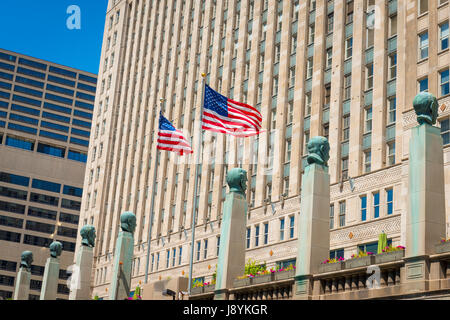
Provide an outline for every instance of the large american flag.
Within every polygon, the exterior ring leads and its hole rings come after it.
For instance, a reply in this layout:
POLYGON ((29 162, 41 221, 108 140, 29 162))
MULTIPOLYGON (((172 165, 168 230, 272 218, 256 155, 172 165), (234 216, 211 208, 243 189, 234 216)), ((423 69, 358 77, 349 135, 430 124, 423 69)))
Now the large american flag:
POLYGON ((252 106, 229 99, 212 89, 207 85, 205 85, 205 97, 202 120, 202 128, 206 130, 229 134, 239 137, 245 137, 257 135, 262 132, 261 127, 262 118, 260 112, 252 106))
POLYGON ((178 130, 160 113, 158 136, 157 145, 157 149, 161 150, 172 151, 182 155, 185 153, 193 153, 193 151, 187 140, 184 137, 182 131, 178 130))

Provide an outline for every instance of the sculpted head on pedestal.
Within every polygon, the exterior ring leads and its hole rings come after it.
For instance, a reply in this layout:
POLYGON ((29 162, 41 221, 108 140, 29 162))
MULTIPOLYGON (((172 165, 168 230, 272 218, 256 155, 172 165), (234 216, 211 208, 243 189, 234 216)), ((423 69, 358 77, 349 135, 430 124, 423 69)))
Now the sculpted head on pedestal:
POLYGON ((23 267, 27 269, 28 270, 30 269, 33 261, 33 253, 30 251, 23 251, 21 255, 21 260, 20 267, 23 267))
POLYGON ((438 114, 438 102, 435 96, 430 93, 426 92, 420 92, 413 101, 413 105, 417 116, 417 120, 420 125, 424 123, 431 124, 429 125, 434 125, 436 122, 438 114))
POLYGON ((328 162, 329 158, 330 146, 327 138, 319 136, 317 136, 310 139, 307 145, 308 152, 307 161, 309 165, 314 163, 326 166, 328 166, 327 162, 328 162))
POLYGON ((120 216, 121 228, 124 232, 127 232, 134 233, 136 226, 136 216, 131 212, 125 212, 120 216))
POLYGON ((60 242, 56 241, 55 241, 51 243, 49 249, 50 249, 50 253, 51 257, 56 258, 60 256, 62 252, 62 244, 60 242))
POLYGON ((90 225, 84 225, 80 231, 80 234, 82 238, 82 242, 81 243, 83 246, 94 247, 95 243, 96 235, 96 231, 94 226, 90 225))
POLYGON ((247 188, 247 172, 241 168, 234 168, 227 172, 227 184, 228 184, 230 188, 230 192, 235 192, 244 195, 247 188))

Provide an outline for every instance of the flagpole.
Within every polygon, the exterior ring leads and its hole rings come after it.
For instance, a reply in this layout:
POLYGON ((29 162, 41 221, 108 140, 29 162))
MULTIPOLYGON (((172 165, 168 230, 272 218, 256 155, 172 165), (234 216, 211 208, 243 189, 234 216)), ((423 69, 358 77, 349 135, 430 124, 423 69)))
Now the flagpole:
MULTIPOLYGON (((156 154, 153 169, 154 167, 154 172, 152 190, 150 209, 150 216, 148 236, 147 243, 146 268, 145 269, 145 284, 148 284, 149 266, 150 250, 151 238, 153 222, 154 206, 155 196, 155 192, 154 188, 156 184, 158 169, 157 167, 158 163, 158 159, 160 152, 156 147, 156 154)), ((160 100, 160 112, 155 115, 158 116, 162 112, 164 100, 162 97, 160 100)), ((155 135, 156 139, 158 139, 158 135, 156 133, 155 135)), ((159 120, 157 120, 157 123, 159 123, 159 120)), ((153 131, 155 131, 155 128, 153 128, 153 131)))
POLYGON ((189 277, 188 292, 191 296, 192 281, 193 265, 194 252, 195 238, 196 214, 196 207, 198 206, 197 201, 198 177, 198 171, 200 160, 203 133, 202 124, 203 108, 205 96, 205 88, 206 74, 202 72, 202 83, 203 93, 202 104, 200 108, 201 112, 200 113, 200 132, 198 140, 198 149, 196 156, 194 183, 194 197, 192 213, 192 223, 191 227, 192 231, 191 248, 190 258, 189 277))

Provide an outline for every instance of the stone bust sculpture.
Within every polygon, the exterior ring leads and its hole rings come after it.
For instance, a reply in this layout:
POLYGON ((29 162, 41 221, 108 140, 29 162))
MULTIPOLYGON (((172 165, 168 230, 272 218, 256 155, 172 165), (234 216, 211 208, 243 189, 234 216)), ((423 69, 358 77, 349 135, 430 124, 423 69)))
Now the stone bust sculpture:
POLYGON ((247 188, 247 172, 241 168, 234 168, 227 172, 227 182, 230 188, 230 192, 235 192, 241 194, 245 196, 245 192, 247 188))
POLYGON ((134 233, 136 226, 136 216, 131 212, 124 212, 120 217, 121 227, 122 231, 127 232, 134 233))
POLYGON ((21 255, 21 260, 20 267, 23 268, 27 269, 27 271, 29 271, 31 267, 33 260, 33 253, 30 251, 23 251, 21 255))
POLYGON ((82 238, 82 243, 81 241, 82 246, 94 247, 95 243, 96 233, 95 227, 91 225, 86 225, 82 227, 80 231, 80 234, 82 238))
POLYGON ((308 152, 307 161, 309 165, 314 163, 319 164, 324 166, 328 166, 329 154, 330 150, 330 146, 327 138, 319 136, 317 136, 310 139, 307 145, 308 152))
POLYGON ((413 99, 413 105, 417 116, 417 120, 420 125, 426 123, 433 126, 436 122, 438 114, 438 103, 436 97, 430 93, 426 92, 421 92, 413 99))
POLYGON ((60 242, 56 241, 55 241, 51 243, 49 249, 50 247, 50 253, 51 257, 56 258, 60 256, 62 252, 62 244, 60 242))

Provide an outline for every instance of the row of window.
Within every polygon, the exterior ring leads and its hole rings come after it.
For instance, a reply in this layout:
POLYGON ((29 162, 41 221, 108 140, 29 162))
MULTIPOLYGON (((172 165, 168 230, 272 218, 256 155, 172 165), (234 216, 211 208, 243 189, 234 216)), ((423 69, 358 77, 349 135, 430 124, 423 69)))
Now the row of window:
MULTIPOLYGON (((22 243, 40 247, 48 247, 54 240, 54 239, 35 236, 24 234, 24 237, 22 243)), ((0 240, 18 243, 22 242, 21 241, 21 235, 22 234, 3 230, 0 229, 0 240)), ((57 241, 61 242, 63 247, 63 251, 74 252, 75 250, 75 243, 71 242, 65 241, 58 239, 57 241)))

